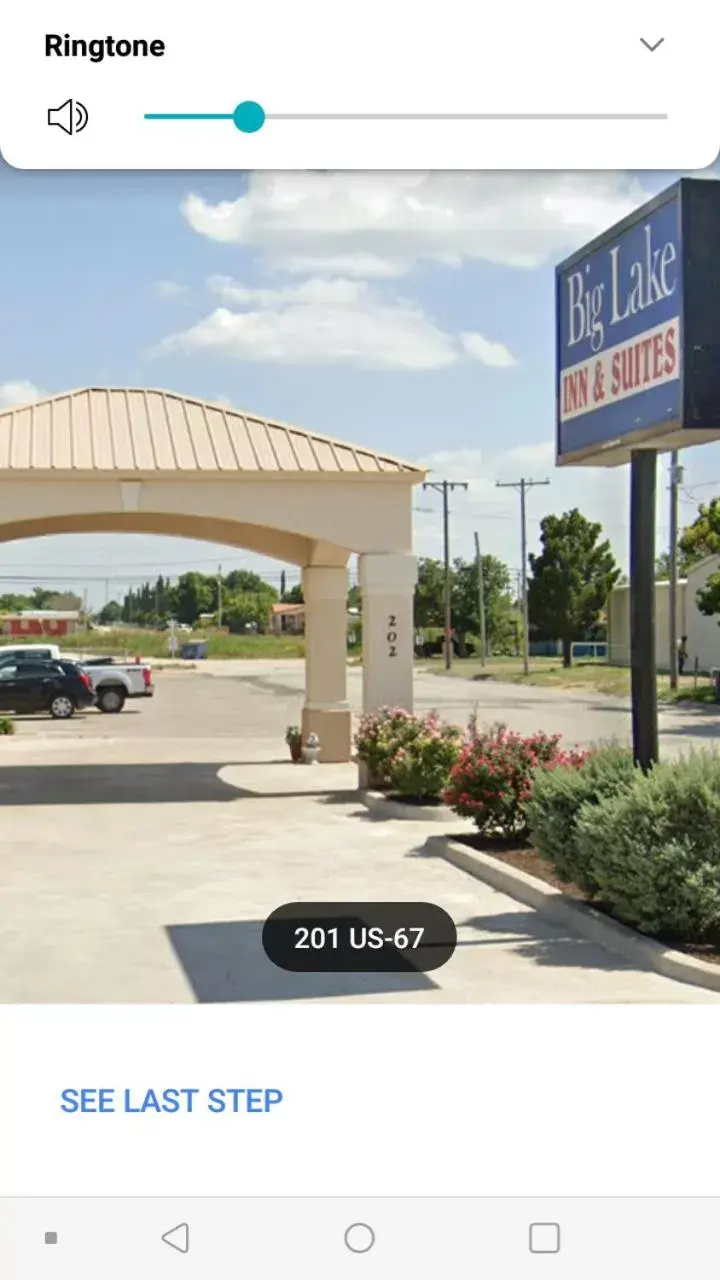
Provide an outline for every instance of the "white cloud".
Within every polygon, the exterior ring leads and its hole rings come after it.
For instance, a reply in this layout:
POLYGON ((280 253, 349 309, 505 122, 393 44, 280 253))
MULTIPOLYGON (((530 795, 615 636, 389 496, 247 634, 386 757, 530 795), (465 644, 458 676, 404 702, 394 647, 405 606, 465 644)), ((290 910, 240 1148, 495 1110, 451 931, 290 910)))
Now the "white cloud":
POLYGON ((159 281, 155 286, 155 291, 158 296, 164 298, 178 298, 187 296, 190 291, 188 286, 179 283, 171 280, 159 281))
POLYGON ((635 177, 620 173, 458 173, 264 172, 250 175, 247 192, 236 200, 213 203, 196 194, 187 195, 180 209, 195 232, 213 241, 250 247, 263 252, 274 264, 294 272, 322 271, 369 278, 399 276, 424 259, 455 267, 468 260, 481 260, 530 269, 578 246, 637 207, 649 194, 635 177))
POLYGON ((312 278, 297 284, 275 288, 261 288, 248 286, 229 277, 215 276, 208 281, 209 288, 226 304, 270 306, 309 305, 355 305, 371 295, 368 284, 352 280, 312 278))
POLYGON ((514 446, 503 455, 509 465, 516 465, 522 467, 538 468, 546 470, 555 466, 556 450, 554 441, 545 441, 537 443, 514 446))
POLYGON ((501 344, 491 343, 478 334, 466 335, 461 339, 440 329, 417 303, 381 291, 363 280, 313 278, 277 288, 255 288, 224 276, 216 276, 207 283, 224 304, 189 329, 165 339, 156 351, 213 352, 244 361, 326 365, 337 364, 373 369, 432 370, 447 368, 469 354, 489 365, 508 365, 514 359, 501 344))
POLYGON ((31 382, 27 380, 0 382, 0 408, 8 408, 38 400, 46 394, 31 382))
POLYGON ((460 341, 466 352, 488 366, 502 368, 513 367, 518 363, 506 346, 502 343, 489 341, 477 332, 460 334, 460 341))
POLYGON ((282 259, 282 269, 291 274, 340 275, 365 279, 388 279, 403 275, 407 268, 406 262, 401 259, 384 258, 370 254, 348 254, 333 256, 301 256, 296 258, 290 257, 282 259))

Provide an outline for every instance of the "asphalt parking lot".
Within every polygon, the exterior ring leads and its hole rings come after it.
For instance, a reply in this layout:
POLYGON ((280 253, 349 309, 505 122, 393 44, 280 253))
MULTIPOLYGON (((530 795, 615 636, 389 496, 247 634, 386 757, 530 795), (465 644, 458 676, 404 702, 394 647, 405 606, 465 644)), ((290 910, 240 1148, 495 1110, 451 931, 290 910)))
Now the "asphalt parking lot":
MULTIPOLYGON (((0 846, 0 1002, 94 1003, 299 1001, 560 1002, 717 1002, 718 996, 658 977, 540 917, 423 850, 428 830, 422 823, 379 820, 358 804, 354 765, 292 766, 283 739, 287 724, 298 721, 302 699, 302 664, 218 663, 193 670, 158 672, 156 698, 129 704, 120 716, 91 711, 66 723, 36 717, 19 722, 16 736, 0 740, 0 802, 4 840, 0 846), (455 918, 460 944, 448 965, 430 975, 292 975, 276 968, 266 959, 259 939, 266 916, 285 901, 435 901, 455 918)), ((462 683, 429 676, 418 678, 418 700, 463 723, 473 703, 462 683)), ((505 716, 488 706, 490 719, 549 716, 553 708, 528 705, 528 690, 520 689, 518 706, 496 685, 489 697, 507 701, 505 716)), ((578 703, 578 724, 585 738, 589 709, 578 703)), ((357 705, 360 673, 352 671, 351 695, 357 705)))

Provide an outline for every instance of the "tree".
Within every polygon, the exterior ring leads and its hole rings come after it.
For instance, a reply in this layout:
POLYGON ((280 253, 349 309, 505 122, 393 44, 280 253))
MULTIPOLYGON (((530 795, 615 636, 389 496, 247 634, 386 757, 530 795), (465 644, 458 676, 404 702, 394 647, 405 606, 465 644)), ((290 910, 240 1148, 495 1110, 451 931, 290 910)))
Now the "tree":
MULTIPOLYGON (((691 525, 685 528, 679 541, 679 546, 685 554, 692 556, 691 565, 709 556, 720 554, 720 498, 714 498, 709 503, 700 505, 698 515, 691 525)), ((720 571, 710 575, 704 585, 697 593, 696 599, 699 610, 707 617, 720 613, 720 571)))
POLYGON ((32 602, 30 597, 18 594, 11 593, 0 596, 0 613, 17 613, 32 608, 32 602))
MULTIPOLYGON (((516 612, 513 600, 511 573, 507 566, 495 556, 486 555, 482 557, 486 632, 489 649, 497 654, 509 651, 508 646, 514 639, 516 612)), ((452 615, 454 627, 458 634, 462 653, 464 649, 466 634, 480 635, 478 579, 477 562, 455 559, 453 566, 452 591, 452 615)))
POLYGON ((98 615, 98 621, 103 625, 113 625, 121 621, 123 617, 123 606, 115 600, 111 600, 106 603, 98 615))
POLYGON ((51 607, 48 603, 56 593, 52 590, 47 588, 37 587, 33 590, 29 607, 34 609, 43 610, 51 607))
POLYGON ((444 592, 445 574, 442 562, 428 558, 421 558, 418 563, 418 579, 415 592, 414 605, 414 617, 416 628, 444 627, 444 592))
POLYGON ((284 593, 283 597, 283 601, 287 603, 293 603, 300 604, 304 603, 304 598, 301 584, 296 584, 284 593))
MULTIPOLYGON (((678 577, 685 577, 689 569, 703 557, 685 552, 678 544, 677 565, 678 577)), ((670 580, 670 552, 664 552, 656 558, 655 571, 655 578, 658 582, 670 580)))
POLYGON ((691 565, 709 556, 720 554, 720 498, 714 498, 708 503, 699 505, 698 514, 693 522, 683 530, 679 540, 679 550, 691 565))
POLYGON ((258 574, 245 569, 233 570, 223 578, 223 589, 229 594, 246 592, 256 594, 271 594, 273 599, 277 599, 277 591, 258 574))
MULTIPOLYGON (((670 577, 670 556, 669 552, 664 552, 656 557, 655 566, 655 578, 656 582, 668 581, 670 577)), ((680 571, 678 561, 678 574, 680 571)))
POLYGON ((214 610, 216 602, 216 580, 196 572, 189 572, 181 575, 176 585, 172 587, 169 594, 172 613, 179 622, 193 626, 201 613, 209 613, 214 610))
POLYGON ((559 516, 549 515, 541 521, 541 554, 529 556, 531 576, 528 586, 528 605, 531 622, 544 636, 562 641, 564 667, 572 665, 572 642, 597 623, 610 592, 620 576, 608 539, 601 540, 602 526, 586 519, 576 508, 559 516))
POLYGON ((267 629, 274 599, 267 590, 261 593, 239 592, 226 599, 223 610, 223 618, 232 633, 242 632, 249 626, 254 626, 261 632, 267 629))

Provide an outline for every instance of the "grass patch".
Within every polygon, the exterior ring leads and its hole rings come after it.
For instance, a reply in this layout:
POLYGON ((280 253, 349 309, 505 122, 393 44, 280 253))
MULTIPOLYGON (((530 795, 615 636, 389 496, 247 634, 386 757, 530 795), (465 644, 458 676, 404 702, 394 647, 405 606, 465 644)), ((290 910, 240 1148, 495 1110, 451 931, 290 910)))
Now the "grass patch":
MULTIPOLYGON (((531 658, 529 676, 524 675, 522 660, 503 657, 489 660, 484 668, 478 659, 454 659, 452 668, 447 672, 442 658, 422 660, 417 663, 419 667, 440 675, 446 675, 479 681, 489 681, 546 687, 584 690, 608 695, 631 696, 631 673, 629 668, 609 665, 600 660, 579 660, 566 670, 557 658, 531 658)), ((707 676, 700 676, 696 685, 694 674, 680 677, 678 690, 671 690, 668 675, 657 675, 658 698, 667 702, 690 702, 711 705, 715 704, 714 687, 707 676)))
MULTIPOLYGON (((169 658, 168 631, 122 628, 109 631, 87 631, 61 638, 47 637, 47 642, 59 643, 63 652, 105 654, 119 656, 126 654, 132 659, 136 655, 146 658, 169 658)), ((208 658, 258 658, 271 659, 302 658, 305 652, 304 638, 299 636, 245 635, 182 633, 177 636, 179 647, 186 643, 208 641, 208 658)), ((33 638, 23 643, 43 643, 43 637, 33 638)), ((9 644, 18 644, 17 640, 8 639, 9 644)))
POLYGON ((680 687, 677 691, 673 692, 668 689, 667 698, 677 702, 690 702, 718 706, 714 686, 711 682, 710 684, 698 684, 697 688, 689 687, 680 687))

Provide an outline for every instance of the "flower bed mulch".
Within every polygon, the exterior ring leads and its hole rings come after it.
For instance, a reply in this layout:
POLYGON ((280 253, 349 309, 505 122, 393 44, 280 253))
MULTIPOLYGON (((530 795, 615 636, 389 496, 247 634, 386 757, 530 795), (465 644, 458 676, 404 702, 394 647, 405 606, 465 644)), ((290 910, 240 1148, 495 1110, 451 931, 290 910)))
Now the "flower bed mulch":
MULTIPOLYGON (((599 901, 588 896, 577 885, 560 880, 549 865, 533 848, 518 837, 508 839, 488 837, 475 834, 460 835, 453 835, 453 838, 471 849, 493 857, 538 879, 578 901, 585 902, 595 910, 614 919, 611 912, 599 901)), ((665 936, 653 935, 655 940, 668 947, 709 963, 720 965, 720 928, 702 942, 688 942, 665 936)))

